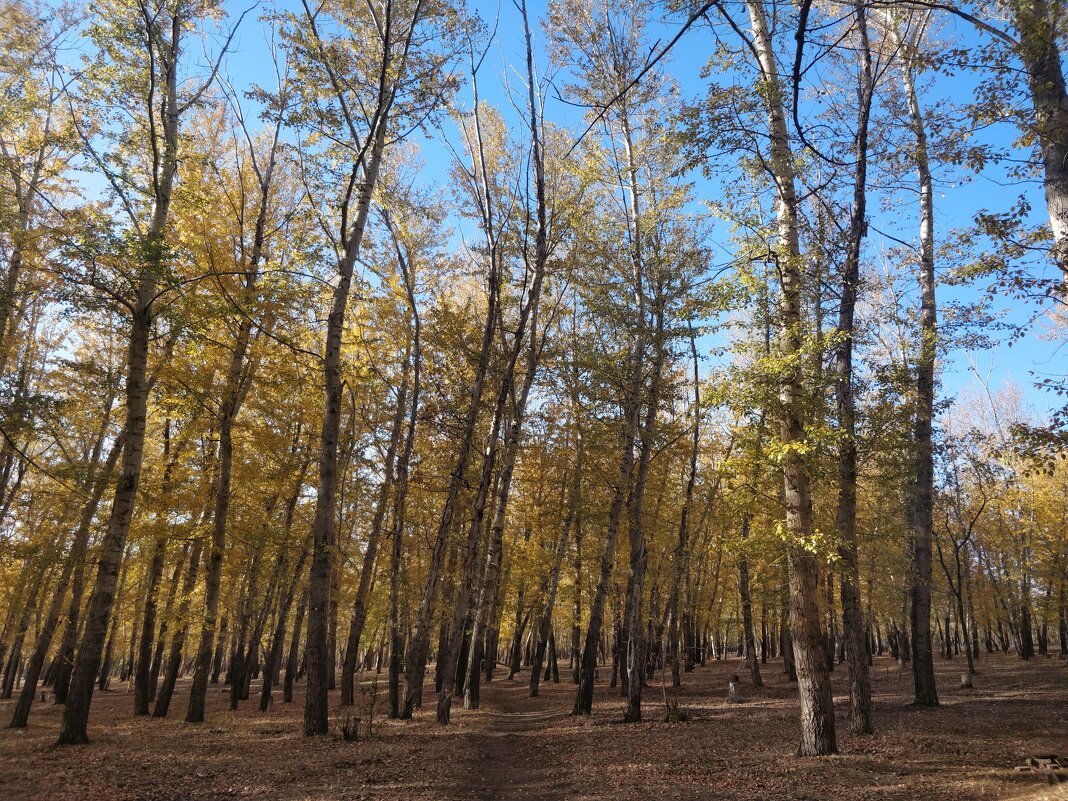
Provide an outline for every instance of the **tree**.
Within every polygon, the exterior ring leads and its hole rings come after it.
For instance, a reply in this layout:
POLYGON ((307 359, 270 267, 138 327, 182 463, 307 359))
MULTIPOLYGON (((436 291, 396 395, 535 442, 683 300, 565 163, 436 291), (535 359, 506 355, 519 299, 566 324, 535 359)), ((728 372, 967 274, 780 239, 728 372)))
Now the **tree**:
POLYGON ((340 193, 339 214, 327 234, 335 252, 337 280, 332 293, 323 353, 324 413, 320 443, 318 488, 309 589, 307 652, 309 685, 305 715, 305 734, 327 734, 327 608, 334 558, 334 509, 337 486, 338 442, 342 398, 341 355, 345 315, 354 267, 359 256, 387 144, 391 138, 435 108, 448 86, 437 85, 449 52, 434 52, 437 40, 443 41, 451 26, 449 9, 418 1, 404 4, 387 1, 357 10, 340 7, 304 5, 304 19, 289 18, 288 44, 298 72, 307 83, 301 95, 302 119, 312 120, 323 131, 340 126, 335 139, 337 155, 349 163, 347 174, 320 177, 324 190, 332 183, 340 193), (351 48, 357 42, 372 44, 365 57, 353 58, 351 48), (370 86, 366 96, 353 87, 370 86))
POLYGON ((861 58, 857 128, 856 132, 853 201, 846 244, 847 251, 843 273, 837 333, 841 338, 835 354, 837 412, 841 438, 838 456, 838 489, 837 526, 841 543, 838 550, 843 564, 840 587, 845 642, 850 680, 850 722, 853 733, 867 734, 872 732, 871 711, 871 691, 866 650, 866 639, 860 597, 856 523, 857 464, 856 413, 853 386, 853 339, 855 327, 855 310, 860 274, 861 249, 867 227, 866 217, 868 133, 875 88, 875 78, 865 8, 858 3, 855 11, 858 48, 861 58))
MULTIPOLYGON (((126 364, 124 445, 119 475, 80 646, 73 667, 59 740, 62 745, 88 742, 87 727, 93 684, 99 671, 120 566, 135 503, 140 476, 147 419, 147 378, 150 335, 155 315, 154 304, 168 274, 168 223, 178 166, 181 116, 201 98, 215 76, 180 94, 178 77, 183 33, 210 9, 182 2, 164 3, 154 7, 120 2, 101 8, 89 31, 100 49, 95 69, 87 72, 93 83, 85 85, 86 99, 110 115, 121 108, 139 109, 133 127, 120 133, 116 149, 106 154, 87 129, 78 129, 89 160, 105 175, 114 192, 114 201, 127 213, 130 233, 118 258, 136 266, 131 273, 121 275, 117 286, 107 293, 129 316, 129 341, 126 364), (103 70, 124 69, 124 82, 108 81, 103 70), (123 155, 140 160, 121 163, 123 155), (105 53, 115 66, 104 61, 105 53)), ((88 266, 88 280, 98 287, 95 259, 88 266)), ((105 262, 114 254, 99 254, 105 262)), ((118 239, 108 244, 120 247, 118 239)))
POLYGON ((775 182, 778 241, 774 255, 780 275, 778 326, 783 367, 780 381, 779 420, 788 548, 791 632, 801 700, 801 742, 797 751, 801 755, 825 755, 837 750, 830 684, 816 597, 819 570, 815 555, 805 543, 813 533, 810 477, 805 455, 804 391, 800 361, 802 353, 800 287, 802 253, 799 245, 798 220, 799 206, 780 74, 763 3, 747 2, 753 38, 752 43, 759 70, 761 95, 766 109, 770 156, 768 164, 771 179, 775 182))
POLYGON ((934 673, 930 618, 931 599, 934 474, 932 442, 937 344, 937 311, 935 295, 933 186, 927 148, 927 135, 914 77, 915 63, 922 27, 910 27, 908 37, 898 32, 897 21, 890 20, 890 34, 901 53, 901 71, 908 111, 910 131, 915 141, 913 153, 920 190, 920 236, 919 281, 921 293, 920 310, 920 344, 916 367, 916 398, 914 432, 914 472, 908 500, 907 515, 912 534, 914 569, 911 598, 912 661, 916 705, 938 706, 934 673))

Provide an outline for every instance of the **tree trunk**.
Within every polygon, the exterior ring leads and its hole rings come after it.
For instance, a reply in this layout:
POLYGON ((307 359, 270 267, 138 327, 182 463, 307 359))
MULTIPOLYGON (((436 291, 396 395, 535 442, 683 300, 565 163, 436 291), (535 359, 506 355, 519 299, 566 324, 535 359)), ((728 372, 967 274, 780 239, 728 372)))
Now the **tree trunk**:
POLYGON ((842 281, 838 328, 839 340, 834 363, 839 430, 837 527, 840 541, 838 551, 842 564, 840 579, 843 631, 850 687, 850 729, 855 734, 872 734, 871 707, 871 685, 868 673, 868 655, 865 648, 866 636, 860 598, 856 523, 857 501, 857 457, 855 401, 853 387, 853 347, 855 307, 858 293, 861 249, 866 230, 866 195, 868 127, 873 95, 872 64, 864 6, 858 3, 855 10, 859 50, 862 62, 857 132, 854 148, 855 167, 853 200, 842 281))
MULTIPOLYGON (((535 374, 538 354, 537 335, 538 310, 549 252, 544 181, 544 169, 534 95, 532 58, 528 32, 527 60, 533 152, 531 161, 535 171, 538 222, 535 238, 533 276, 529 291, 520 309, 495 404, 492 423, 468 536, 451 628, 446 649, 442 687, 437 706, 437 721, 443 724, 449 723, 458 660, 464 637, 464 623, 468 615, 475 568, 475 559, 493 479, 498 449, 498 435, 506 413, 506 403, 515 390, 515 370, 526 336, 530 338, 526 380, 511 414, 511 433, 515 440, 512 447, 517 449, 526 399, 535 374)), ((500 502, 507 504, 507 490, 500 494, 500 502)), ((491 264, 491 272, 497 272, 496 266, 491 264)), ((507 477, 510 485, 511 474, 509 470, 507 477)), ((525 3, 522 7, 525 21, 525 3)), ((501 475, 499 485, 504 482, 501 475)))
MULTIPOLYGON (((180 670, 182 655, 189 627, 188 618, 193 592, 195 588, 204 547, 203 540, 198 537, 193 544, 183 580, 176 618, 177 624, 170 646, 163 682, 159 689, 153 711, 153 717, 161 718, 167 716, 180 670)), ((204 508, 201 522, 205 524, 207 516, 211 514, 211 505, 204 508)))
POLYGON ((689 557, 689 519, 697 473, 698 454, 700 439, 700 379, 695 330, 690 322, 689 327, 691 352, 693 364, 693 421, 689 470, 680 519, 677 543, 674 556, 674 575, 666 611, 668 619, 668 655, 672 676, 672 687, 681 687, 679 604, 681 589, 687 572, 689 557))
MULTIPOLYGON (((87 727, 94 680, 98 675, 115 593, 115 587, 135 504, 142 465, 147 418, 149 345, 154 315, 153 304, 166 257, 167 233, 172 192, 178 168, 179 129, 178 66, 181 33, 185 21, 177 10, 171 16, 169 38, 149 45, 151 49, 160 48, 162 74, 158 126, 154 126, 152 146, 159 154, 158 166, 153 177, 153 209, 142 244, 145 260, 140 266, 135 295, 131 300, 125 395, 125 441, 122 454, 122 467, 115 491, 106 534, 101 545, 96 579, 88 607, 84 632, 74 663, 59 738, 59 744, 88 743, 87 727)), ((159 76, 153 75, 149 78, 155 82, 159 76)))
POLYGON ((82 575, 93 520, 118 460, 125 439, 124 432, 118 435, 110 448, 102 470, 97 469, 111 409, 110 400, 104 421, 90 458, 85 483, 91 494, 83 507, 81 517, 60 577, 56 585, 47 617, 38 635, 36 644, 24 674, 24 684, 10 724, 11 729, 26 727, 37 684, 61 614, 68 587, 71 591, 66 628, 61 645, 55 657, 57 669, 65 675, 57 677, 53 685, 53 692, 58 698, 61 686, 65 700, 69 675, 62 667, 69 664, 76 638, 81 597, 82 575), (70 652, 64 648, 69 639, 70 652))
MULTIPOLYGON (((263 602, 254 622, 243 657, 231 689, 231 709, 236 710, 240 700, 249 700, 251 682, 259 668, 263 632, 280 585, 288 569, 288 542, 291 529, 291 518, 287 515, 287 526, 274 570, 268 584, 263 602)), ((303 484, 302 478, 298 486, 303 484)))
POLYGON ((301 578, 309 551, 307 547, 303 547, 299 558, 286 592, 279 600, 271 646, 264 668, 259 707, 261 712, 267 712, 273 698, 272 688, 278 677, 283 651, 287 620, 294 601, 296 588, 301 578))
MULTIPOLYGON (((99 674, 115 594, 115 590, 136 498, 142 463, 147 415, 147 372, 149 341, 153 316, 152 307, 156 284, 155 267, 145 267, 143 271, 131 320, 127 358, 125 441, 122 451, 122 468, 115 491, 107 532, 101 545, 96 577, 86 616, 85 627, 73 666, 59 738, 59 744, 88 743, 87 727, 94 682, 99 674)), ((165 204, 158 205, 150 241, 162 259, 163 232, 170 191, 168 185, 165 204)))
POLYGON ((1015 0, 1007 5, 1019 42, 1012 42, 1025 68, 1035 115, 1035 128, 1043 166, 1045 196, 1053 237, 1052 258, 1064 275, 1068 278, 1068 99, 1061 61, 1058 25, 1059 7, 1054 7, 1044 0, 1015 0))
POLYGON ((149 715, 149 683, 151 668, 152 647, 155 639, 155 627, 159 585, 162 580, 167 546, 167 537, 159 536, 154 543, 152 558, 147 575, 147 584, 141 630, 137 645, 137 653, 133 684, 134 704, 134 716, 149 715))
POLYGON ((552 568, 546 581, 545 604, 537 631, 537 642, 529 680, 529 697, 538 696, 540 674, 549 641, 552 634, 552 620, 560 574, 570 537, 570 532, 578 512, 578 508, 581 498, 581 475, 584 452, 584 440, 579 432, 577 450, 573 471, 567 511, 563 523, 561 534, 557 542, 552 568))
MULTIPOLYGON (((489 259, 488 302, 475 376, 472 385, 464 425, 441 516, 428 570, 419 612, 406 655, 404 698, 401 714, 402 719, 410 719, 417 700, 421 695, 437 592, 446 545, 470 458, 496 328, 500 287, 500 272, 497 229, 494 219, 494 203, 490 188, 481 128, 476 81, 472 80, 475 93, 474 114, 475 147, 480 164, 482 221, 489 259)), ((451 694, 451 688, 442 686, 442 691, 451 694)))
MULTIPOLYGON (((228 644, 234 642, 234 633, 229 631, 229 618, 225 613, 219 626, 219 636, 217 637, 211 664, 211 674, 209 680, 210 684, 218 684, 220 681, 220 676, 224 663, 225 652, 228 644)), ((193 668, 195 671, 196 658, 194 656, 193 668)))
POLYGON ((298 654, 303 624, 308 601, 308 591, 306 587, 298 603, 287 657, 283 688, 283 701, 288 704, 293 701, 294 684, 298 673, 298 654))
POLYGON ((495 259, 490 269, 489 301, 476 371, 469 398, 469 403, 464 425, 446 496, 430 561, 419 611, 405 657, 403 702, 400 711, 400 719, 410 719, 416 704, 421 697, 428 652, 430 631, 432 627, 439 581, 450 531, 470 458, 481 399, 483 392, 496 323, 499 277, 495 259))
POLYGON ((378 549, 393 480, 396 455, 404 424, 407 398, 408 362, 406 358, 403 370, 401 384, 397 391, 396 407, 386 454, 383 479, 380 487, 363 560, 362 568, 351 618, 341 679, 341 706, 353 705, 353 685, 359 645, 366 619, 368 601, 373 582, 378 549))
MULTIPOLYGON (((295 569, 285 594, 280 596, 271 647, 264 671, 259 708, 261 712, 266 712, 272 699, 272 685, 277 681, 283 649, 287 619, 294 600, 296 589, 301 580, 309 552, 306 544, 302 549, 295 569)), ((298 474, 296 485, 287 502, 285 524, 286 540, 292 527, 296 506, 303 488, 304 478, 308 465, 306 461, 298 474)))
POLYGON ((208 684, 211 676, 213 649, 218 610, 230 499, 233 453, 232 431, 237 405, 233 402, 238 396, 244 355, 236 348, 232 356, 224 398, 224 407, 220 417, 217 473, 215 477, 212 538, 206 564, 204 598, 204 610, 187 711, 186 722, 191 723, 203 722, 208 684))
POLYGON ((23 604, 11 649, 6 662, 0 698, 6 699, 12 696, 22 659, 22 650, 26 635, 38 606, 38 598, 47 583, 49 576, 49 558, 55 542, 49 542, 37 547, 24 566, 24 571, 33 571, 29 583, 30 587, 23 604), (38 563, 32 567, 29 563, 31 560, 38 563))
MULTIPOLYGON (((755 645, 756 641, 754 628, 750 592, 749 571, 748 560, 742 544, 743 550, 739 558, 738 571, 739 575, 738 582, 742 613, 743 633, 745 648, 745 656, 749 669, 752 682, 754 687, 762 687, 763 683, 755 645)), ((744 543, 748 538, 750 527, 750 518, 747 511, 742 519, 741 538, 744 543)))
POLYGON ((654 339, 654 354, 645 418, 640 435, 641 442, 638 466, 631 494, 628 500, 628 534, 630 549, 630 571, 625 609, 625 650, 628 705, 624 716, 625 722, 641 722, 641 699, 647 643, 643 635, 643 590, 648 558, 644 526, 645 506, 645 495, 656 431, 659 408, 661 376, 665 355, 663 298, 654 301, 657 305, 654 339))
POLYGON ((575 554, 573 564, 574 573, 573 586, 573 597, 571 645, 572 682, 577 685, 580 680, 581 656, 581 639, 582 599, 583 595, 582 588, 582 521, 581 510, 577 510, 574 526, 575 554))
POLYGON ((616 553, 619 525, 634 463, 634 447, 641 418, 641 399, 644 370, 644 354, 647 344, 647 329, 642 240, 641 212, 638 199, 637 172, 630 135, 626 98, 619 107, 626 148, 626 183, 629 187, 627 224, 630 231, 631 289, 634 294, 634 332, 629 357, 629 373, 626 394, 623 400, 623 424, 621 432, 621 458, 609 508, 605 543, 583 651, 581 674, 573 714, 591 714, 597 655, 605 604, 616 553))
MULTIPOLYGON (((120 619, 120 615, 113 615, 111 620, 109 633, 106 642, 106 646, 103 653, 102 663, 96 680, 100 690, 105 691, 109 686, 112 667, 112 658, 118 635, 120 619)), ((129 566, 128 558, 129 554, 128 546, 123 557, 123 561, 116 592, 116 605, 119 598, 124 595, 125 582, 129 566)), ((134 620, 139 616, 135 609, 134 620)))
POLYGON ((800 288, 801 262, 798 228, 798 201, 795 188, 794 159, 790 146, 780 79, 763 0, 747 0, 756 54, 760 68, 769 129, 770 169, 777 188, 778 243, 780 284, 779 305, 781 356, 785 361, 780 381, 780 437, 786 453, 782 461, 790 578, 791 626, 801 705, 801 738, 798 755, 823 755, 837 752, 831 689, 817 602, 819 567, 814 555, 801 545, 812 532, 812 504, 808 463, 797 448, 807 442, 804 420, 805 394, 799 360, 802 349, 800 288))
POLYGON ((494 518, 491 527, 484 569, 472 622, 468 674, 464 690, 465 709, 479 709, 479 692, 481 659, 476 657, 485 656, 485 635, 494 600, 499 592, 500 567, 503 553, 503 539, 507 508, 513 473, 521 436, 522 424, 526 403, 536 370, 536 343, 532 343, 523 386, 511 412, 505 431, 505 451, 497 484, 494 518))
POLYGON ((511 389, 511 371, 507 371, 495 407, 482 466, 480 479, 461 561, 459 580, 457 584, 451 625, 447 630, 439 655, 441 665, 440 680, 441 684, 436 709, 437 722, 444 725, 450 722, 452 700, 455 690, 458 662, 465 635, 479 544, 489 497, 492 489, 498 442, 504 409, 503 399, 511 389))
MULTIPOLYGON (((920 317, 921 330, 916 383, 916 408, 914 424, 914 476, 909 488, 906 515, 913 544, 913 584, 911 590, 911 630, 915 704, 923 706, 939 705, 935 682, 930 618, 931 606, 934 472, 932 448, 932 432, 934 408, 934 376, 937 351, 937 321, 935 291, 933 212, 933 182, 929 166, 926 129, 913 77, 914 41, 901 48, 904 57, 902 77, 909 113, 909 124, 916 142, 913 152, 919 182, 921 215, 919 281, 921 294, 920 317)), ((901 40, 895 29, 894 36, 900 46, 901 40)))
POLYGON ((402 712, 400 674, 403 667, 404 645, 404 631, 401 625, 400 600, 400 580, 404 534, 406 523, 406 507, 409 484, 409 470, 417 429, 421 387, 422 350, 421 343, 421 321, 415 297, 415 266, 410 263, 390 222, 388 214, 384 218, 392 236, 407 297, 412 326, 412 342, 410 354, 413 380, 412 395, 404 438, 404 445, 398 462, 394 498, 390 569, 389 615, 390 635, 390 656, 388 672, 388 714, 390 718, 399 718, 402 712))

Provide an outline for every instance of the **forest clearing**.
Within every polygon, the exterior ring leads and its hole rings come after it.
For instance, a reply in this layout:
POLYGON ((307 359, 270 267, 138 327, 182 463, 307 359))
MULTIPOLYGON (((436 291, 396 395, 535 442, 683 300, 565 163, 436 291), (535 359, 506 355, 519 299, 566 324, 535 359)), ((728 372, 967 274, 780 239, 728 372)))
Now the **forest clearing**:
POLYGON ((0 0, 0 723, 0 801, 225 798, 1007 799, 1068 798, 1068 113, 1066 0, 249 0, 0 0))
MULTIPOLYGON (((221 688, 209 693, 209 714, 215 724, 203 728, 128 716, 129 691, 120 685, 100 697, 93 716, 99 732, 86 753, 51 749, 58 731, 59 709, 51 708, 25 731, 0 731, 5 799, 144 801, 219 799, 453 800, 638 799, 808 800, 907 801, 918 798, 1052 801, 1068 797, 1068 783, 1048 784, 1044 775, 1014 771, 1029 755, 1064 751, 1068 701, 1062 666, 1052 659, 1025 664, 1001 654, 980 660, 979 689, 948 691, 939 710, 911 707, 911 676, 888 657, 877 658, 872 670, 874 703, 883 724, 877 737, 842 737, 842 755, 829 760, 796 760, 796 691, 780 670, 767 670, 765 688, 745 687, 741 705, 727 703, 725 687, 739 660, 730 658, 695 668, 682 689, 664 691, 692 716, 686 722, 664 722, 661 687, 649 687, 642 725, 623 726, 619 691, 598 684, 594 716, 577 718, 569 714, 573 684, 548 682, 539 698, 528 698, 526 670, 511 682, 501 676, 484 687, 482 709, 460 712, 448 729, 436 725, 430 713, 418 714, 409 725, 374 716, 372 737, 346 742, 338 732, 347 715, 331 697, 331 736, 322 742, 301 737, 301 696, 262 715, 250 710, 229 712, 221 688)), ((938 661, 937 677, 949 688, 958 677, 960 661, 938 661)), ((366 718, 371 694, 361 694, 353 714, 366 718)), ((848 695, 840 668, 833 682, 836 696, 848 695)), ((375 674, 359 674, 361 686, 367 687, 375 674)))

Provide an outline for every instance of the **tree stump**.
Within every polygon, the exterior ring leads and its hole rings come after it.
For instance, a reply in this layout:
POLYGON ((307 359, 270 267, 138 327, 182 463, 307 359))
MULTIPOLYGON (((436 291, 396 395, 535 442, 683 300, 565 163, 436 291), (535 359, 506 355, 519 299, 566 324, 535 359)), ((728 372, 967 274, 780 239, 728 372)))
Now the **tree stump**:
POLYGON ((728 686, 727 700, 731 703, 741 703, 743 699, 742 699, 739 687, 740 680, 739 676, 736 674, 731 676, 728 686))

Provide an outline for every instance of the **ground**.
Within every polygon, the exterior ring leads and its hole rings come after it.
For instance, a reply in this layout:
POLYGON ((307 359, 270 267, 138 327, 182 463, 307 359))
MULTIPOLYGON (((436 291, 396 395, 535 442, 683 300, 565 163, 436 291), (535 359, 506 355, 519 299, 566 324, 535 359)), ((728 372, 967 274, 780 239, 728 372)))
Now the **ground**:
MULTIPOLYGON (((1068 666, 1055 658, 1022 663, 1009 655, 982 658, 974 690, 957 689, 964 660, 937 661, 941 708, 921 709, 910 706, 912 675, 884 656, 873 666, 876 735, 860 738, 847 732, 845 666, 833 672, 840 756, 797 759, 798 718, 796 689, 785 680, 779 662, 764 665, 765 689, 752 688, 737 660, 715 662, 685 675, 682 690, 666 692, 691 719, 665 724, 664 690, 659 675, 646 690, 642 724, 624 725, 619 691, 598 683, 592 718, 571 718, 574 685, 543 683, 540 698, 527 698, 527 672, 508 682, 501 673, 483 689, 483 710, 455 710, 449 728, 435 724, 433 702, 407 724, 384 719, 384 680, 375 692, 371 674, 361 675, 361 728, 367 724, 366 704, 374 700, 373 736, 347 742, 336 733, 347 716, 331 693, 331 736, 308 739, 301 735, 303 697, 262 714, 248 701, 235 713, 228 710, 228 692, 212 686, 206 724, 182 724, 188 682, 181 684, 168 720, 131 717, 132 696, 122 683, 94 698, 89 746, 55 747, 61 708, 38 702, 27 730, 0 729, 0 801, 192 801, 196 799, 278 799, 282 801, 480 799, 697 799, 803 801, 888 801, 994 799, 1029 801, 1068 799, 1068 782, 1051 786, 1039 775, 1012 770, 1027 757, 1049 754, 1068 756, 1068 666), (733 672, 743 675, 743 704, 726 703, 726 681, 733 672)), ((0 719, 7 724, 13 701, 2 701, 0 719)))

